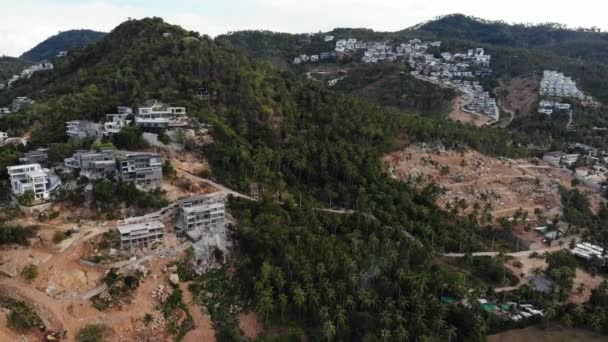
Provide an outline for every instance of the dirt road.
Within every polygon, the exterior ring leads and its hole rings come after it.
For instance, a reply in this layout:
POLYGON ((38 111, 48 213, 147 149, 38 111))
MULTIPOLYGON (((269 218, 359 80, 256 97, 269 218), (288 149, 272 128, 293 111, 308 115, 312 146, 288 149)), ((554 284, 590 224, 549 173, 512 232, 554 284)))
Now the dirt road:
MULTIPOLYGON (((517 252, 507 253, 501 253, 504 255, 521 258, 522 257, 529 257, 533 253, 542 254, 546 252, 553 252, 565 249, 567 249, 566 245, 562 246, 555 246, 534 250, 530 250, 517 252)), ((475 252, 470 254, 473 256, 498 256, 501 252, 475 252)), ((455 258, 464 257, 467 253, 446 253, 442 255, 445 257, 455 258)))

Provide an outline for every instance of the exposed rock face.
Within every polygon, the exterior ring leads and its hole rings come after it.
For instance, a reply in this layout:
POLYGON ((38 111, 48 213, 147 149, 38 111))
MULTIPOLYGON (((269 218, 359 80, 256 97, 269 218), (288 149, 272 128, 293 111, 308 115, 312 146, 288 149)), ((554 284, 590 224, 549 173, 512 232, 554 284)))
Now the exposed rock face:
POLYGON ((170 282, 174 285, 178 285, 180 281, 178 274, 174 273, 172 273, 169 278, 170 282))

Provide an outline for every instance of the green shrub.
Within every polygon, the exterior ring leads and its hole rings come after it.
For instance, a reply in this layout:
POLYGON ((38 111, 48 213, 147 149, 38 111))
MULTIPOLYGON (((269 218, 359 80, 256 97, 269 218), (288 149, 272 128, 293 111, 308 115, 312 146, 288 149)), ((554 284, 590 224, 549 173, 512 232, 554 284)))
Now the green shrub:
POLYGON ((58 211, 53 211, 49 214, 48 219, 51 220, 58 218, 60 214, 58 211))
POLYGON ((25 280, 30 281, 34 280, 38 275, 38 269, 36 265, 32 264, 30 264, 22 269, 21 274, 21 275, 25 280))
POLYGON ((68 234, 67 236, 66 232, 60 231, 56 231, 53 236, 53 242, 55 243, 59 243, 64 240, 68 238, 68 234))

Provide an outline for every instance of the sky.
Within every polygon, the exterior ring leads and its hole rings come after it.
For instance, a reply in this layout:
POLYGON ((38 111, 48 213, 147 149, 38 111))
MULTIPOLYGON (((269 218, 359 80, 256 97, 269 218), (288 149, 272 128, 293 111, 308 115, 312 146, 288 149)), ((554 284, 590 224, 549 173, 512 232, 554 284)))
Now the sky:
POLYGON ((327 31, 337 27, 363 27, 381 31, 397 31, 444 14, 459 13, 492 20, 502 20, 512 23, 533 23, 558 22, 573 27, 600 27, 604 32, 608 30, 606 15, 608 11, 608 2, 604 0, 578 0, 573 3, 562 0, 512 0, 506 1, 484 0, 168 0, 0 0, 0 11, 3 15, 0 21, 0 55, 18 56, 45 39, 61 31, 84 28, 107 32, 129 18, 157 16, 170 23, 213 36, 231 31, 250 29, 261 29, 295 33, 327 31))

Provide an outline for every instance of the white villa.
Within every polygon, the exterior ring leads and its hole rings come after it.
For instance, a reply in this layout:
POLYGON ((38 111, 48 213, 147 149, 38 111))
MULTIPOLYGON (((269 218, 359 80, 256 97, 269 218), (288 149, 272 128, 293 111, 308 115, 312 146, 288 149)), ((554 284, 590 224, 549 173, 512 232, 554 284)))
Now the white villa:
POLYGON ((129 124, 130 124, 131 120, 127 120, 128 116, 133 114, 132 107, 118 106, 116 114, 106 114, 106 121, 103 125, 102 131, 105 136, 110 136, 119 132, 123 128, 129 124))
POLYGON ((136 124, 141 127, 154 128, 173 128, 188 126, 188 118, 186 114, 186 107, 166 107, 156 104, 150 107, 140 107, 136 116, 135 119, 136 124))
POLYGON ((40 200, 49 199, 50 193, 61 185, 59 178, 54 175, 50 175, 50 170, 41 168, 40 164, 28 164, 24 165, 8 166, 7 171, 10 177, 11 185, 13 194, 20 197, 28 191, 33 191, 35 199, 40 200))

